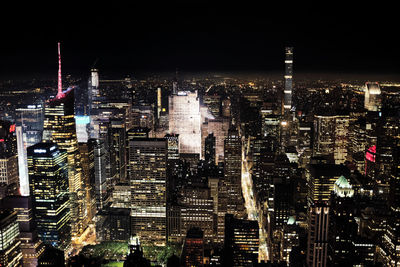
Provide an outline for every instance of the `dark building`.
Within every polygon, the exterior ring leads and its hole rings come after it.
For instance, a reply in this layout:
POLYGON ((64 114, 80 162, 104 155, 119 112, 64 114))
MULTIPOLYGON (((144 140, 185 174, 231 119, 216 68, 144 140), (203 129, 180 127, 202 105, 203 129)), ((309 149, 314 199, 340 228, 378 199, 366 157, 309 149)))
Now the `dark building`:
POLYGON ((224 260, 225 266, 254 266, 258 261, 259 237, 259 226, 257 221, 244 220, 240 219, 235 219, 232 214, 225 214, 225 229, 224 256, 224 260))
POLYGON ((190 228, 187 232, 183 247, 182 254, 181 258, 182 266, 186 267, 197 266, 199 267, 204 266, 204 246, 203 231, 199 228, 190 228))
POLYGON ((329 206, 324 203, 315 203, 310 207, 308 225, 309 223, 308 235, 307 258, 307 265, 315 267, 323 267, 327 266, 328 262, 328 245, 329 223, 329 214, 330 210, 329 206))
POLYGON ((216 139, 212 133, 211 133, 206 137, 205 142, 205 152, 204 150, 205 161, 211 163, 215 163, 216 151, 216 139))
POLYGON ((38 261, 38 266, 54 267, 65 266, 65 260, 64 253, 63 251, 58 249, 51 246, 46 246, 44 252, 41 256, 38 261))

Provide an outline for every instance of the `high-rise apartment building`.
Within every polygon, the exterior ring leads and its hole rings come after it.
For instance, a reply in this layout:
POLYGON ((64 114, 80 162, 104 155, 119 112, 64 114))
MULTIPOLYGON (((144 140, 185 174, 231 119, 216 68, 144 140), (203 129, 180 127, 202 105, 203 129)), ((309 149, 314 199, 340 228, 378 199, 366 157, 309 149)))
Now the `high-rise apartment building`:
POLYGON ((292 82, 293 74, 293 47, 286 47, 285 50, 285 74, 284 78, 285 78, 284 99, 284 110, 286 111, 290 111, 292 107, 292 94, 293 86, 292 82))

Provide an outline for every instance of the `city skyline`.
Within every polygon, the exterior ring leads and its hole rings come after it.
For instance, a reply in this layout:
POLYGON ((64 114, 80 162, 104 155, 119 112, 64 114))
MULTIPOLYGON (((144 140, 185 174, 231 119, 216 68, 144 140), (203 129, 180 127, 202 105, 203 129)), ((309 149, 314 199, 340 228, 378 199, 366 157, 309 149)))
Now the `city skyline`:
POLYGON ((11 7, 5 17, 4 42, 0 42, 0 266, 17 267, 55 266, 184 267, 319 267, 342 266, 365 267, 400 267, 400 83, 397 65, 400 57, 394 42, 395 12, 380 5, 342 6, 338 3, 325 7, 312 3, 285 3, 263 7, 250 3, 244 4, 177 1, 163 4, 76 5, 69 2, 54 12, 36 5, 30 11, 21 8, 15 17, 11 7))

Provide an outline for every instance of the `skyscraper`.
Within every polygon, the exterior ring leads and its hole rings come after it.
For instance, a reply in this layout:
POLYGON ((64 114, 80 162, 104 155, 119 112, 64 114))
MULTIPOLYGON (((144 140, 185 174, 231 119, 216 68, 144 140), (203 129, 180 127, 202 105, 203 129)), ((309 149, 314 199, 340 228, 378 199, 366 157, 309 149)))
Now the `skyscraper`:
POLYGON ((235 219, 232 214, 226 214, 225 219, 225 240, 224 244, 225 252, 225 257, 224 261, 226 266, 254 266, 258 261, 259 239, 259 226, 257 221, 235 219))
POLYGON ((103 141, 98 139, 89 139, 89 147, 93 150, 94 168, 94 181, 93 188, 96 206, 96 210, 99 211, 105 209, 109 201, 109 196, 107 190, 106 167, 106 153, 105 146, 103 141))
POLYGON ((232 128, 229 131, 228 135, 225 140, 224 147, 224 155, 225 153, 224 162, 224 183, 226 184, 227 190, 228 195, 227 212, 235 215, 240 216, 244 211, 244 203, 242 193, 241 181, 242 169, 242 143, 241 138, 236 130, 232 128))
POLYGON ((205 142, 205 149, 204 153, 206 162, 212 163, 215 164, 216 154, 216 139, 212 132, 206 137, 205 142))
POLYGON ((59 149, 66 150, 68 162, 67 166, 68 172, 70 204, 71 206, 71 224, 72 238, 79 237, 85 229, 86 225, 82 224, 87 213, 84 199, 86 193, 83 187, 83 181, 82 170, 80 162, 80 154, 79 154, 74 115, 74 93, 73 89, 66 90, 68 91, 63 92, 61 97, 50 100, 45 107, 45 114, 43 138, 43 142, 52 142, 57 144, 59 149))
POLYGON ((25 196, 29 196, 29 185, 28 176, 27 157, 27 153, 26 151, 27 147, 31 146, 37 143, 41 142, 42 138, 44 115, 44 110, 43 105, 40 104, 36 105, 28 105, 25 107, 20 107, 15 110, 16 114, 16 132, 17 138, 18 160, 19 177, 20 181, 20 187, 21 195, 25 196))
POLYGON ((0 211, 0 266, 8 266, 12 267, 21 266, 22 255, 20 246, 21 242, 18 237, 20 233, 18 224, 17 219, 17 212, 15 211, 5 209, 0 211))
POLYGON ((33 213, 32 200, 30 196, 9 196, 1 201, 0 205, 0 209, 12 209, 17 212, 17 221, 19 225, 19 239, 21 242, 22 262, 22 266, 32 267, 36 267, 38 264, 38 258, 44 253, 45 247, 43 243, 40 239, 37 232, 36 227, 36 222, 34 219, 33 213))
POLYGON ((329 220, 329 206, 323 203, 315 203, 310 207, 309 214, 309 226, 308 235, 307 258, 307 265, 311 267, 323 267, 327 266, 328 256, 328 242, 329 220))
POLYGON ((130 178, 131 192, 132 194, 131 199, 132 203, 131 222, 132 224, 131 233, 138 236, 141 243, 154 245, 158 246, 162 246, 166 244, 166 226, 167 222, 166 217, 166 207, 167 203, 166 196, 167 182, 166 178, 167 158, 168 148, 166 139, 146 138, 133 139, 129 143, 129 164, 131 168, 130 178))
POLYGON ((365 95, 364 107, 369 111, 380 111, 381 109, 381 90, 379 85, 376 81, 375 83, 367 82, 364 87, 365 95))
POLYGON ((70 244, 70 239, 71 235, 70 228, 70 213, 68 179, 68 173, 67 152, 60 150, 56 144, 50 142, 48 143, 39 143, 28 148, 28 161, 30 188, 32 198, 33 208, 39 236, 43 242, 59 248, 63 250, 67 248, 70 244))
POLYGON ((201 155, 201 118, 199 98, 197 92, 184 91, 180 91, 176 94, 174 94, 169 97, 169 132, 175 134, 179 134, 179 139, 180 153, 195 153, 201 155))
POLYGON ((12 186, 16 188, 18 188, 19 183, 18 174, 18 168, 17 155, 7 154, 0 154, 0 184, 4 183, 8 186, 12 186))
POLYGON ((203 266, 204 252, 204 248, 203 231, 198 228, 192 228, 187 231, 185 242, 183 246, 182 255, 182 265, 186 267, 196 266, 199 267, 203 266))
POLYGON ((292 83, 293 69, 293 47, 286 47, 285 50, 285 74, 284 78, 285 78, 284 99, 284 108, 285 112, 290 111, 292 107, 292 93, 293 87, 292 83))

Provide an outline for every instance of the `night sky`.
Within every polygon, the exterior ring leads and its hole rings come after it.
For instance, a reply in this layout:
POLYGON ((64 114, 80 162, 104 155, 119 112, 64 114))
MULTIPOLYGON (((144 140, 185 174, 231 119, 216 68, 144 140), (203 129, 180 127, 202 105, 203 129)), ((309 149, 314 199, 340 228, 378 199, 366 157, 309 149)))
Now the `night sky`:
POLYGON ((10 77, 52 75, 57 72, 57 42, 62 41, 63 73, 86 73, 97 59, 96 66, 104 72, 110 73, 144 71, 174 71, 176 67, 183 71, 254 71, 283 72, 284 45, 295 46, 294 71, 303 72, 399 74, 398 34, 398 21, 395 7, 388 5, 368 5, 364 2, 358 6, 340 5, 335 1, 324 1, 324 6, 304 1, 295 5, 288 2, 275 5, 252 4, 248 1, 215 3, 217 1, 177 1, 167 4, 154 3, 149 4, 119 5, 95 3, 83 6, 82 1, 59 6, 27 6, 23 8, 13 6, 3 10, 4 15, 0 18, 2 34, 0 46, 0 77, 10 77))

